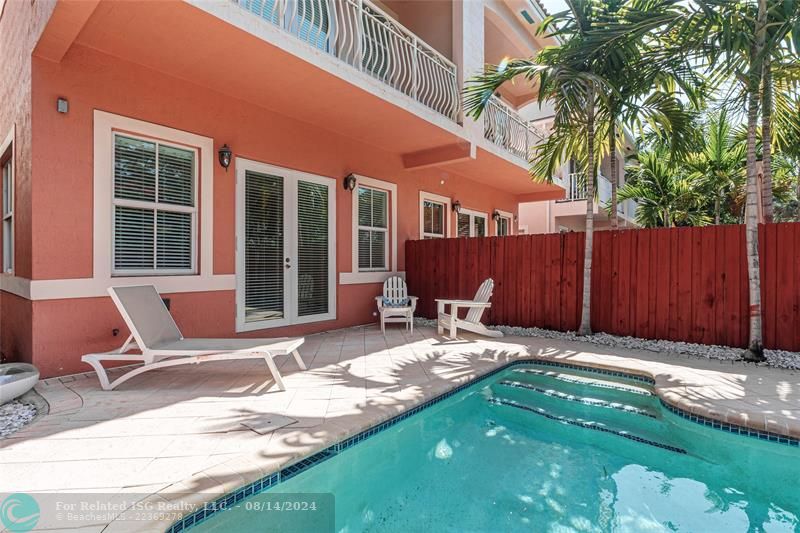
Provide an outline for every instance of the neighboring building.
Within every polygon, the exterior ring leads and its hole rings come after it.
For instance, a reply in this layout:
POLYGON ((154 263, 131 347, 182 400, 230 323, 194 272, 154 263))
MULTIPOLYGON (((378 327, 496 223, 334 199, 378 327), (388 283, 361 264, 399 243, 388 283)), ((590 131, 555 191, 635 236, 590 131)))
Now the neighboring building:
POLYGON ((538 135, 515 110, 536 97, 523 83, 505 90, 479 123, 463 117, 460 94, 464 78, 506 55, 529 55, 545 44, 534 33, 544 11, 530 0, 447 1, 361 0, 206 0, 142 2, 36 0, 0 2, 0 63, 3 79, 0 109, 0 158, 3 180, 3 272, 0 276, 0 350, 6 359, 34 362, 45 377, 87 370, 79 355, 116 348, 127 332, 106 291, 109 285, 153 284, 164 294, 182 331, 194 337, 295 335, 374 321, 374 299, 385 277, 404 271, 404 242, 409 239, 515 233, 518 203, 563 197, 561 187, 530 182, 525 157, 538 135), (219 162, 231 153, 228 169, 219 162))
MULTIPOLYGON (((586 215, 586 190, 582 173, 576 171, 574 161, 562 167, 553 178, 553 183, 567 191, 563 199, 528 202, 519 204, 519 233, 554 233, 572 231, 585 231, 586 215)), ((594 228, 599 230, 610 229, 611 225, 606 206, 610 204, 611 197, 610 166, 607 155, 601 162, 599 174, 596 181, 597 185, 595 201, 593 208, 594 216, 594 228)), ((618 203, 618 228, 638 227, 635 221, 637 204, 633 199, 618 203)), ((618 152, 618 184, 621 188, 625 181, 624 167, 625 157, 631 153, 632 145, 628 144, 625 149, 626 154, 618 152)), ((541 121, 542 127, 549 129, 551 124, 541 121)))

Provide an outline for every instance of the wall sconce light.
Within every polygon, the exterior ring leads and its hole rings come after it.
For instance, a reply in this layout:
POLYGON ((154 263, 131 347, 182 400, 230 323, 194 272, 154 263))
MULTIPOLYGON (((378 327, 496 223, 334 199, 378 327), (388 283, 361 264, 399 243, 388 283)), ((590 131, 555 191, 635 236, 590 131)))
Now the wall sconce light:
POLYGON ((492 219, 497 222, 498 221, 500 220, 501 216, 500 212, 498 210, 494 210, 492 215, 492 219))
POLYGON ((350 173, 343 180, 343 188, 348 191, 352 192, 356 188, 357 180, 354 174, 350 173))
POLYGON ((457 200, 453 202, 452 206, 452 210, 456 213, 460 213, 461 209, 461 203, 457 200))
POLYGON ((227 171, 230 165, 232 156, 232 152, 228 145, 224 144, 218 151, 218 157, 220 165, 227 171))
POLYGON ((515 223, 516 222, 518 221, 518 216, 516 213, 513 218, 515 223))

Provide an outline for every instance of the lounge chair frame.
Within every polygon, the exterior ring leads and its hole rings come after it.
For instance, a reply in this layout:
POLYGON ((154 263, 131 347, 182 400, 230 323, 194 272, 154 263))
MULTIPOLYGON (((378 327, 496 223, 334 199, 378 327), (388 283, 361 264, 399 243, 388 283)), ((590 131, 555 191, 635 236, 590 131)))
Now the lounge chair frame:
MULTIPOLYGON (((167 330, 178 335, 177 339, 154 346, 148 346, 135 322, 121 300, 114 286, 107 290, 131 333, 120 348, 112 351, 82 355, 81 360, 90 365, 96 372, 102 388, 109 391, 136 376, 148 371, 180 365, 239 359, 263 359, 271 373, 279 389, 286 390, 280 373, 273 360, 274 356, 291 354, 302 371, 307 368, 298 351, 305 339, 301 338, 245 339, 185 339, 180 333, 174 320, 159 296, 161 308, 152 310, 159 313, 164 320, 169 319, 170 323, 166 325, 167 330), (113 381, 110 380, 102 361, 123 362, 141 361, 143 365, 127 372, 113 381), (222 349, 213 346, 227 343, 249 345, 238 349, 222 349), (128 353, 136 349, 141 353, 128 353), (203 343, 207 344, 206 349, 202 348, 203 343)), ((119 290, 132 289, 152 290, 158 296, 155 286, 142 286, 140 287, 120 287, 119 290)))

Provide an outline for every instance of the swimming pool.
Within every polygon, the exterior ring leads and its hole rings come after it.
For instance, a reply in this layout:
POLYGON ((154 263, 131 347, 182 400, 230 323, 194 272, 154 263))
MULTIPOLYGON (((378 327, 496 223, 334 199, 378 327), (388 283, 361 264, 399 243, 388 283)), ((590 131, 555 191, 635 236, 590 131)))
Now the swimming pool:
POLYGON ((469 531, 722 531, 795 531, 800 525, 800 451, 797 441, 769 442, 694 423, 668 410, 654 394, 650 378, 560 366, 532 363, 509 366, 355 444, 340 447, 308 462, 314 465, 284 471, 283 480, 262 493, 244 498, 235 508, 219 512, 192 527, 192 531, 227 532, 263 530, 266 515, 252 511, 255 504, 284 495, 332 493, 335 499, 334 530, 350 532, 469 531))

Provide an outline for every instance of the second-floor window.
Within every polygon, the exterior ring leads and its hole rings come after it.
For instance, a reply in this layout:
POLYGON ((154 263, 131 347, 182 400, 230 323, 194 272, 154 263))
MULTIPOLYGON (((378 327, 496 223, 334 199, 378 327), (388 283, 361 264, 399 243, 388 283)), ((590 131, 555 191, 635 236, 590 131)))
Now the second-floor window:
POLYGON ((113 217, 113 248, 112 271, 115 275, 182 274, 195 274, 195 252, 197 205, 196 199, 197 153, 194 149, 130 135, 114 134, 113 217))
POLYGON ((388 270, 389 258, 388 233, 388 218, 389 192, 381 189, 359 185, 357 189, 358 215, 358 271, 383 271, 388 270))

